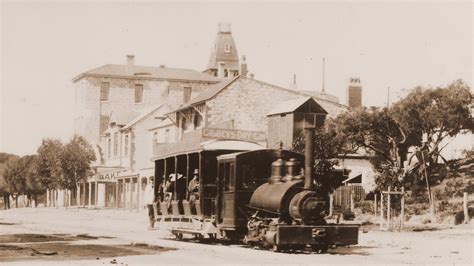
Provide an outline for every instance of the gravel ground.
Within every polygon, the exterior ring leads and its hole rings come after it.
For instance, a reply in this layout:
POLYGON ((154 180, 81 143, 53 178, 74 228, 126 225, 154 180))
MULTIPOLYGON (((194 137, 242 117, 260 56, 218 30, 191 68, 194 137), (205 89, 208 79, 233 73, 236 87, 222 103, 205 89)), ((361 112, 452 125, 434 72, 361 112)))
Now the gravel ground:
POLYGON ((427 265, 435 264, 466 265, 473 265, 474 232, 472 223, 441 230, 417 232, 389 232, 370 230, 366 233, 360 232, 359 245, 348 248, 331 249, 328 254, 296 254, 278 253, 262 250, 257 250, 240 245, 232 245, 197 243, 190 241, 176 241, 168 232, 159 230, 147 230, 147 213, 127 210, 92 210, 71 208, 67 209, 61 208, 24 208, 24 209, 0 210, 0 235, 17 234, 58 234, 77 235, 86 234, 101 237, 97 239, 75 241, 74 244, 97 245, 129 245, 133 243, 142 243, 172 249, 154 254, 123 256, 93 259, 68 258, 64 260, 45 259, 37 260, 24 260, 20 257, 16 260, 1 263, 1 265, 60 265, 68 264, 81 265, 93 265, 116 264, 121 265, 166 264, 193 264, 197 265, 208 264, 217 265, 228 264, 270 264, 274 265, 327 264, 348 264, 352 265, 371 264, 404 264, 427 265))

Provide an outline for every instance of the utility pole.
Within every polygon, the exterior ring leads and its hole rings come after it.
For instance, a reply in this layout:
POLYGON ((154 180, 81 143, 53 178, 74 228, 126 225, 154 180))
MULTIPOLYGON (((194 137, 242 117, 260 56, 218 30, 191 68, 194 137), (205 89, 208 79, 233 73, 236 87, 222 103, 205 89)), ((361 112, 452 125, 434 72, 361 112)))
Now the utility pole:
POLYGON ((390 86, 388 86, 387 93, 387 108, 391 107, 390 106, 390 86))
POLYGON ((322 91, 320 92, 325 93, 325 57, 323 57, 323 70, 322 85, 322 91))

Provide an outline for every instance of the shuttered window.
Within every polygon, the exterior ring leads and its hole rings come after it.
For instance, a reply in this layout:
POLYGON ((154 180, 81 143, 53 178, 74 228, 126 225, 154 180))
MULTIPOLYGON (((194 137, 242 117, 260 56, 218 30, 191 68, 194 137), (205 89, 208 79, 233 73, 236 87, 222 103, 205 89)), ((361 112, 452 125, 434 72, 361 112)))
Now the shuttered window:
POLYGON ((103 134, 104 132, 108 127, 109 121, 109 117, 107 116, 101 115, 100 120, 100 134, 103 134))
POLYGON ((114 134, 114 156, 117 156, 118 154, 118 148, 119 138, 119 134, 120 133, 116 132, 114 134))
POLYGON ((111 138, 109 137, 107 141, 107 154, 108 158, 111 158, 111 138))
POLYGON ((142 103, 143 97, 143 85, 141 84, 135 84, 135 103, 142 103))
POLYGON ((183 103, 188 103, 190 101, 192 92, 192 88, 190 87, 184 87, 183 92, 183 103))
POLYGON ((126 157, 128 154, 129 139, 129 135, 127 134, 126 136, 125 134, 124 153, 126 157))
POLYGON ((108 82, 101 82, 101 91, 100 98, 101 96, 101 101, 108 101, 109 99, 109 93, 110 83, 108 82))

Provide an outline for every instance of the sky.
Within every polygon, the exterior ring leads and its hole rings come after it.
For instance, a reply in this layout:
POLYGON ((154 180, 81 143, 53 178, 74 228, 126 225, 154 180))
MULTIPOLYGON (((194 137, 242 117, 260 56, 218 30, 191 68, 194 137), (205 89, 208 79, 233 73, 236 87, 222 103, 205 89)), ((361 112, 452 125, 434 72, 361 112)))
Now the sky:
POLYGON ((129 2, 69 1, 63 2, 41 1, 1 1, 1 38, 0 151, 22 155, 35 153, 43 138, 59 138, 67 142, 73 133, 73 118, 74 98, 72 78, 88 70, 107 64, 125 64, 125 54, 134 54, 137 65, 178 67, 205 70, 220 22, 231 23, 233 36, 240 56, 245 54, 250 72, 255 74, 256 79, 281 86, 288 87, 296 73, 298 88, 306 90, 322 90, 322 58, 326 57, 325 78, 325 90, 339 97, 342 104, 346 102, 346 90, 350 77, 360 77, 363 90, 363 104, 367 106, 383 106, 387 104, 389 86, 391 103, 415 86, 442 86, 460 78, 473 88, 473 4, 469 2, 334 2, 262 2, 258 3, 242 2, 129 2))

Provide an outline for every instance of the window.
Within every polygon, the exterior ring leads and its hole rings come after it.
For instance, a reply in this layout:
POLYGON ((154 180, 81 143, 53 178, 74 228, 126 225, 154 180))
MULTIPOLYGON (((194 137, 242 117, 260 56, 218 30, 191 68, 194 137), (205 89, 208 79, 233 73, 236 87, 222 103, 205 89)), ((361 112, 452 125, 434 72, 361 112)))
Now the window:
POLYGON ((222 169, 224 172, 224 191, 232 191, 235 186, 234 169, 234 163, 225 163, 224 165, 224 169, 222 169))
POLYGON ((192 88, 190 87, 184 87, 183 92, 183 103, 188 103, 190 101, 192 92, 192 88))
POLYGON ((181 124, 182 122, 181 126, 182 124, 182 129, 183 131, 187 131, 188 129, 188 122, 186 118, 184 117, 182 117, 181 124))
POLYGON ((108 82, 101 82, 101 91, 100 98, 101 96, 101 101, 108 101, 109 99, 109 93, 110 83, 108 82))
POLYGON ((194 127, 197 128, 201 128, 202 126, 202 124, 203 120, 201 115, 197 113, 194 116, 193 121, 194 127))
POLYGON ((170 129, 166 129, 165 132, 165 137, 164 141, 165 143, 169 143, 170 142, 169 137, 170 129))
POLYGON ((153 143, 158 143, 158 132, 154 132, 153 135, 153 143))
POLYGON ((105 130, 107 130, 109 122, 109 117, 107 116, 101 115, 100 120, 100 134, 103 134, 105 130))
POLYGON ((124 146, 124 153, 126 157, 128 154, 129 139, 129 135, 127 135, 129 134, 125 135, 124 146))
POLYGON ((109 137, 107 141, 107 152, 108 158, 111 158, 111 138, 109 137))
POLYGON ((229 185, 230 183, 230 189, 232 189, 232 191, 235 186, 235 180, 234 171, 235 165, 234 163, 230 163, 229 172, 228 178, 230 179, 229 185))
POLYGON ((118 146, 119 134, 120 133, 116 132, 114 134, 114 156, 117 156, 118 154, 118 146))
POLYGON ((226 43, 225 48, 225 53, 230 53, 231 51, 231 45, 228 43, 226 43))
POLYGON ((135 84, 135 103, 142 103, 143 97, 143 85, 141 84, 135 84))

